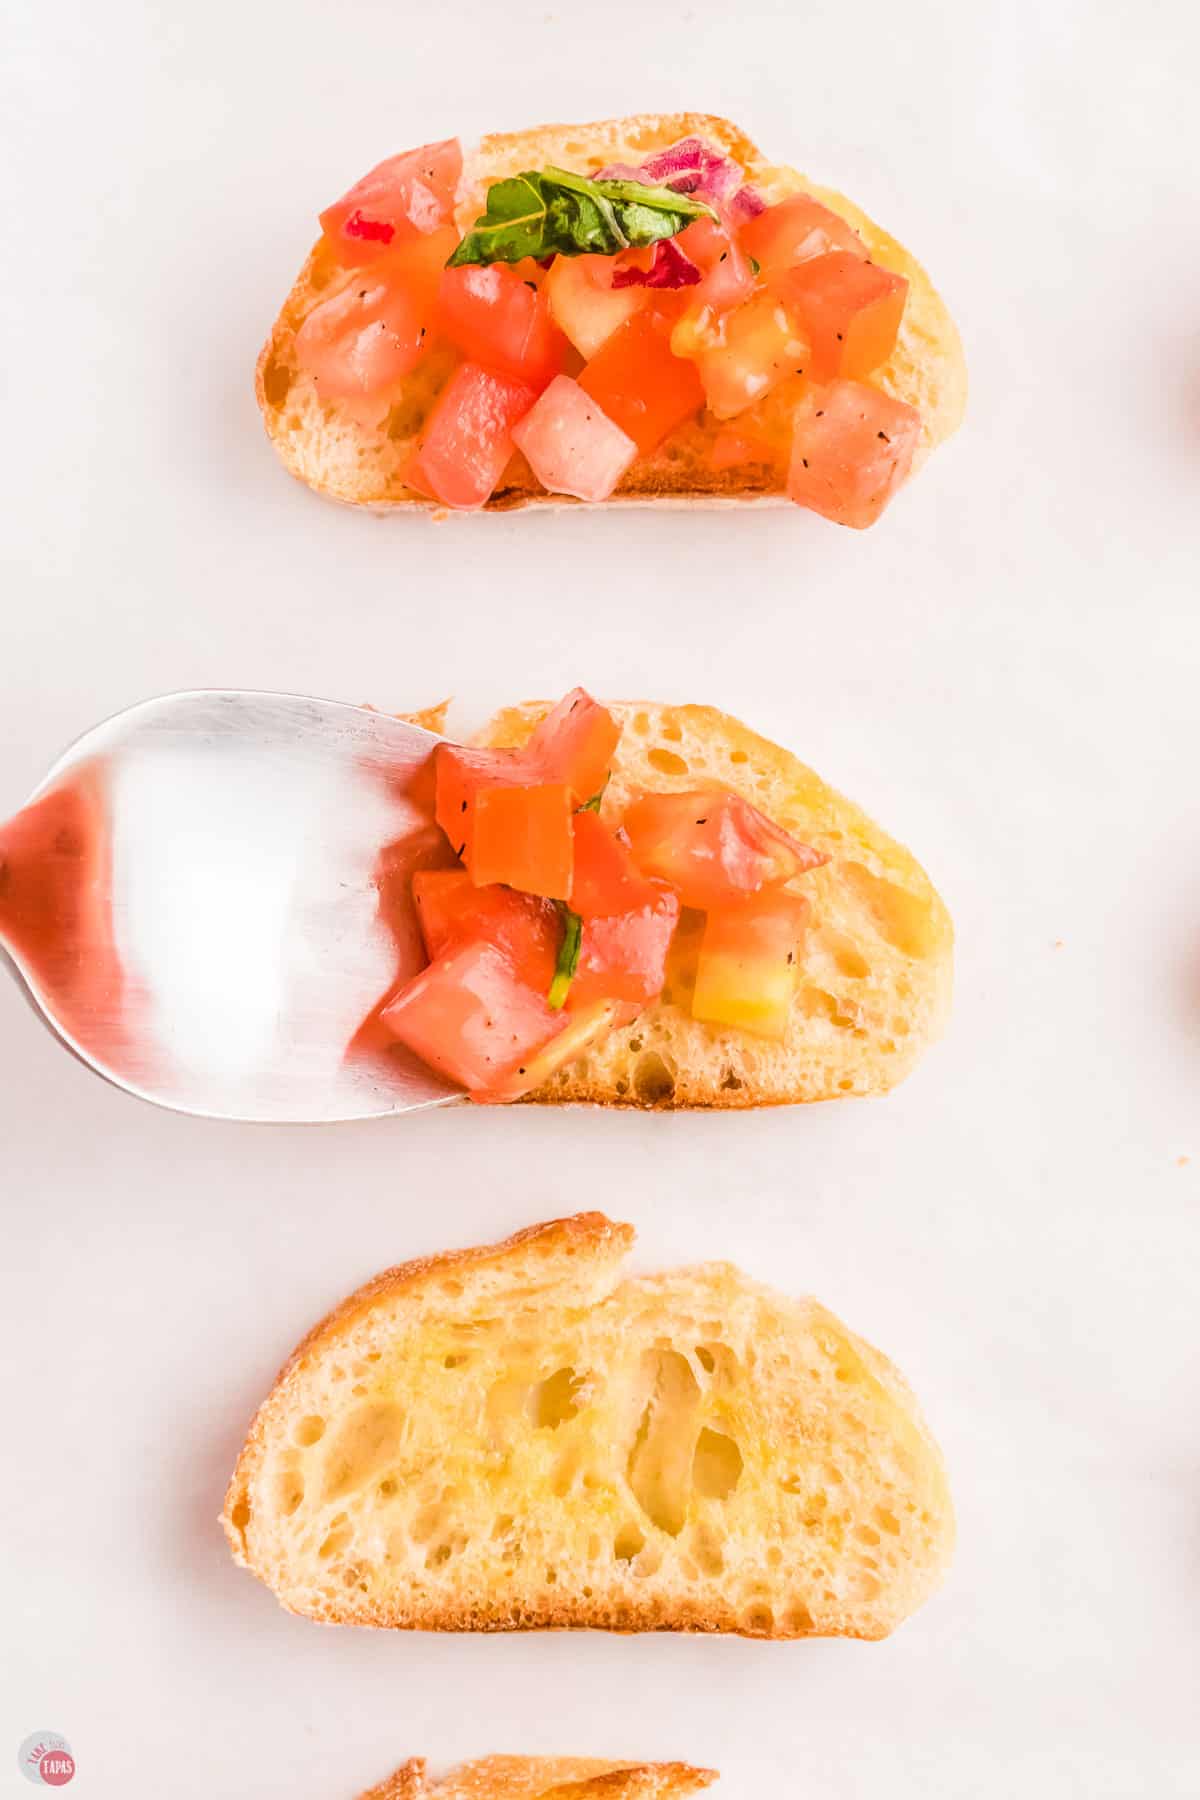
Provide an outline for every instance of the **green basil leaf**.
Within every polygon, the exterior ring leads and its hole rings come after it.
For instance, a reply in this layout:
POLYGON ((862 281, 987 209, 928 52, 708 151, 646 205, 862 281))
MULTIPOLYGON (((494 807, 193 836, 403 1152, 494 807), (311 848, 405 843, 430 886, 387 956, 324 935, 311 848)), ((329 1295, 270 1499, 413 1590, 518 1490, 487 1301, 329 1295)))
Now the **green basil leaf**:
POLYGON ((448 267, 518 261, 527 256, 542 259, 551 255, 612 254, 674 236, 696 218, 717 216, 708 204, 665 187, 655 187, 629 180, 596 180, 551 166, 541 171, 527 171, 493 184, 488 190, 486 209, 449 258, 448 267))
POLYGON ((548 994, 548 1005, 555 1010, 562 1009, 578 966, 581 946, 582 918, 563 902, 559 902, 558 906, 563 925, 563 935, 557 956, 555 973, 548 994))

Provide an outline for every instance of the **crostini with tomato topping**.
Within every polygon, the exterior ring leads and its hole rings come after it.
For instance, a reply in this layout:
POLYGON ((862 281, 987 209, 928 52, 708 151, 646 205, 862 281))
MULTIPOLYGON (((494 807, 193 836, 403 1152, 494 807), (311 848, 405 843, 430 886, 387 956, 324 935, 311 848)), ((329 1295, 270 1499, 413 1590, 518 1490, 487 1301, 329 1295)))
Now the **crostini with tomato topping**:
MULTIPOLYGON (((372 1046, 402 1045, 478 1101, 567 1100, 650 1107, 745 1107, 872 1094, 894 1087, 941 1028, 951 992, 952 930, 945 908, 917 861, 795 758, 711 707, 600 703, 578 688, 555 705, 531 704, 500 713, 480 739, 464 746, 444 739, 432 750, 428 783, 442 850, 405 875, 402 895, 424 943, 428 964, 383 995, 373 1013, 372 1046)), ((390 917, 398 904, 393 881, 385 899, 390 917)))
POLYGON ((848 200, 765 158, 729 121, 703 115, 654 115, 487 137, 469 154, 455 138, 386 159, 320 215, 322 231, 260 355, 256 388, 269 435, 288 470, 322 493, 356 505, 495 511, 534 504, 792 502, 857 529, 873 523, 914 468, 959 425, 965 402, 965 367, 956 327, 921 265, 848 200))

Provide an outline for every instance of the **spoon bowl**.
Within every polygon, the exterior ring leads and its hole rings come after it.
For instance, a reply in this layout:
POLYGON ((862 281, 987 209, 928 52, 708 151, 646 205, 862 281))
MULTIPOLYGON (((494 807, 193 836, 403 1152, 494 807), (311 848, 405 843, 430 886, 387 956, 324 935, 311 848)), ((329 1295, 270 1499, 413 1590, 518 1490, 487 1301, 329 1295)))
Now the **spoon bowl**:
POLYGON ((0 828, 0 943, 42 1017, 64 1044, 98 1073, 137 1096, 180 1111, 226 1120, 322 1122, 394 1114, 462 1097, 398 1045, 386 1054, 354 1055, 348 1047, 383 996, 424 962, 417 932, 389 925, 380 912, 380 857, 386 847, 393 869, 437 836, 419 775, 439 739, 428 731, 367 708, 300 696, 208 689, 153 698, 107 720, 68 748, 16 818, 0 828))

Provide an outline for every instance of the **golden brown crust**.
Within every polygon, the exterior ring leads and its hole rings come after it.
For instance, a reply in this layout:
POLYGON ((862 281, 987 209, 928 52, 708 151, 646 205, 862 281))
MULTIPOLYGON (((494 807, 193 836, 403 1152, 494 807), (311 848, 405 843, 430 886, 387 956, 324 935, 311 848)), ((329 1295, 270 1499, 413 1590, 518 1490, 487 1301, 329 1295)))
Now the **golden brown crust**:
POLYGON ((428 1783, 424 1759, 411 1759, 378 1785, 361 1795, 358 1800, 670 1800, 702 1790, 717 1779, 717 1772, 680 1763, 635 1764, 607 1763, 591 1759, 502 1756, 482 1758, 451 1770, 443 1779, 428 1783))
MULTIPOLYGON (((525 167, 552 162, 591 168, 644 156, 693 134, 734 157, 769 200, 808 190, 858 229, 876 261, 909 279, 910 292, 897 351, 878 377, 880 386, 922 412, 922 438, 918 462, 957 428, 965 406, 966 370, 957 329, 924 269, 909 252, 850 201, 789 168, 768 163, 746 135, 726 119, 704 114, 641 115, 580 125, 551 125, 485 137, 466 163, 458 217, 464 227, 476 216, 488 181, 525 167)), ((322 494, 349 504, 443 512, 402 482, 401 471, 417 441, 422 410, 433 398, 426 374, 419 377, 379 430, 362 428, 319 402, 308 378, 296 374, 292 347, 300 323, 327 287, 353 278, 337 268, 319 243, 313 248, 265 343, 256 367, 256 392, 268 434, 288 470, 322 494)), ((716 428, 693 421, 672 435, 652 456, 639 458, 608 504, 711 505, 779 504, 787 500, 781 476, 757 465, 714 470, 706 451, 716 428)), ((582 503, 541 490, 521 457, 514 457, 503 483, 487 502, 486 511, 509 511, 528 506, 574 506, 582 503)))

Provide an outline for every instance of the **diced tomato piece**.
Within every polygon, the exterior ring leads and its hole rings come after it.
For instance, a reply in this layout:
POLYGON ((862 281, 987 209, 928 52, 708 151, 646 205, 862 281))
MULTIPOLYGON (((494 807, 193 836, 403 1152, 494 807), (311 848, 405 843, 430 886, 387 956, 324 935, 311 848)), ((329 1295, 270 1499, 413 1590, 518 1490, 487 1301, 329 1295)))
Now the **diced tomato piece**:
POLYGON ((553 977, 562 930, 560 915, 552 902, 502 885, 476 886, 465 869, 417 871, 411 878, 411 889, 427 954, 434 961, 474 942, 488 942, 505 954, 521 980, 541 994, 547 993, 553 977))
POLYGON ((743 226, 740 235, 741 248, 758 262, 763 273, 768 274, 834 250, 840 250, 865 259, 868 254, 867 246, 849 224, 839 215, 809 195, 800 194, 771 206, 743 226))
MULTIPOLYGON (((732 418, 749 407, 790 374, 804 374, 809 359, 807 341, 786 307, 777 297, 764 291, 718 318, 716 332, 694 354, 710 410, 718 419, 732 418)), ((682 334, 678 326, 672 335, 672 345, 678 348, 682 334)))
MULTIPOLYGON (((637 1008, 617 1000, 603 1000, 594 1002, 570 1015, 557 1036, 551 1039, 545 1047, 526 1058, 507 1076, 472 1094, 473 1099, 480 1102, 511 1102, 544 1085, 559 1068, 581 1056, 591 1045, 612 1030, 629 1023, 637 1016, 637 1008)), ((564 1014, 555 1012, 554 1017, 561 1022, 564 1014)))
POLYGON ((415 473, 436 498, 450 507, 467 510, 482 507, 497 485, 513 452, 512 428, 532 405, 537 393, 534 388, 466 362, 459 366, 439 396, 426 423, 415 473))
POLYGON ((438 318, 441 332, 471 361, 527 383, 540 391, 562 367, 567 343, 554 324, 544 293, 524 280, 514 265, 498 264, 443 269, 438 296, 438 318))
POLYGON ((749 260, 730 229, 714 219, 700 218, 686 228, 678 238, 679 247, 702 270, 702 280, 688 292, 689 303, 694 307, 710 306, 719 312, 738 305, 753 293, 756 278, 749 260))
POLYGON ((360 272, 347 286, 314 308, 296 332, 296 361, 313 376, 319 398, 344 406, 364 424, 376 423, 386 410, 391 392, 418 363, 426 346, 433 314, 421 301, 419 290, 408 284, 400 257, 390 258, 378 267, 360 272))
POLYGON ((569 257, 560 255, 556 257, 545 279, 544 292, 555 323, 585 360, 594 356, 617 328, 646 305, 651 295, 645 287, 613 288, 611 284, 616 258, 594 255, 569 257))
POLYGON ((920 412, 867 384, 843 380, 810 390, 793 414, 793 444, 787 491, 794 501, 844 525, 862 529, 874 522, 908 474, 921 434, 920 412))
POLYGON ((526 754, 541 765, 545 779, 566 781, 580 805, 593 798, 606 784, 622 730, 610 712, 579 687, 570 691, 537 725, 526 747, 526 754))
POLYGON ((757 892, 766 885, 778 884, 825 863, 828 857, 795 839, 737 794, 712 791, 649 794, 632 804, 623 821, 635 861, 644 872, 669 882, 686 906, 705 910, 757 892))
POLYGON ((496 785, 518 786, 542 783, 565 783, 577 805, 591 799, 606 783, 621 730, 610 713, 580 688, 575 688, 546 715, 523 747, 515 749, 479 749, 442 742, 433 753, 436 781, 436 818, 458 856, 471 861, 476 799, 483 789, 496 785))
POLYGON ((668 434, 703 408, 704 390, 693 364, 672 354, 666 320, 652 308, 637 313, 613 333, 580 374, 579 384, 645 455, 653 451, 668 434))
POLYGON ((415 233, 430 233, 451 220, 462 163, 461 147, 457 138, 424 146, 381 162, 320 215, 320 224, 340 263, 355 267, 371 261, 415 233))
POLYGON ((575 850, 573 880, 570 896, 570 906, 586 920, 597 916, 616 914, 645 904, 656 896, 658 885, 640 871, 627 844, 593 811, 581 811, 576 815, 574 833, 575 850))
POLYGON ((785 1035, 797 982, 799 953, 809 908, 805 898, 778 890, 711 909, 707 914, 690 1007, 695 1018, 735 1027, 777 1040, 785 1035))
POLYGON ((519 786, 498 785, 485 787, 476 796, 472 840, 467 865, 472 880, 480 887, 499 882, 532 894, 565 901, 570 893, 573 865, 573 795, 564 783, 519 786))
POLYGON ((562 1015, 549 1009, 545 997, 521 981, 508 958, 492 944, 479 942, 439 959, 408 983, 380 1014, 381 1024, 432 1067, 469 1091, 486 1088, 516 1071, 563 1029, 562 1015))
POLYGON ((599 997, 612 997, 643 1004, 659 995, 664 984, 667 955, 680 910, 678 898, 667 884, 642 875, 627 846, 595 813, 579 812, 575 819, 575 863, 570 905, 583 918, 580 957, 568 1000, 573 1008, 599 997))
POLYGON ((567 494, 592 503, 607 499, 637 456, 637 446, 569 376, 559 375, 551 382, 513 432, 514 442, 526 457, 537 479, 551 492, 567 494))
POLYGON ((844 251, 833 251, 773 276, 773 284, 811 343, 810 375, 821 382, 841 374, 852 379, 866 376, 886 362, 895 345, 908 291, 907 279, 844 251))

